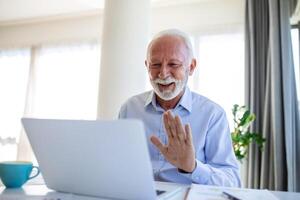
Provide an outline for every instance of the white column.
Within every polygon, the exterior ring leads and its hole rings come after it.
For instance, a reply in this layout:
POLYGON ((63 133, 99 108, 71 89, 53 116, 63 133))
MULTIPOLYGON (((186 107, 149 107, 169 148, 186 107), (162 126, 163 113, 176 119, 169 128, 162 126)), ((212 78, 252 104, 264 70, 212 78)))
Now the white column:
POLYGON ((117 118, 120 107, 129 97, 144 91, 147 79, 146 76, 146 69, 144 65, 144 62, 146 54, 146 48, 149 36, 150 14, 150 0, 105 0, 104 20, 101 56, 101 64, 99 88, 98 113, 98 119, 113 119, 117 118))

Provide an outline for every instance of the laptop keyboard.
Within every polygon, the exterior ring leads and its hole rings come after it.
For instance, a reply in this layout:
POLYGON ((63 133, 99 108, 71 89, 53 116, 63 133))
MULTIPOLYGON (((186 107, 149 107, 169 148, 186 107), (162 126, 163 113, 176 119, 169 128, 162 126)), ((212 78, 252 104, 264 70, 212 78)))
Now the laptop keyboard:
POLYGON ((156 192, 157 196, 158 196, 166 192, 167 191, 160 190, 156 190, 156 192))

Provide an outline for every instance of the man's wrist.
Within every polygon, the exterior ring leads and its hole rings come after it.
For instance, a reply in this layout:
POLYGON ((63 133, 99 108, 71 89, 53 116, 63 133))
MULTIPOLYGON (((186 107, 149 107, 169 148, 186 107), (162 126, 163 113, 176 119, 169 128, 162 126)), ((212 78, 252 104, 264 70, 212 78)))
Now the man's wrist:
POLYGON ((182 169, 178 168, 178 172, 182 173, 189 174, 193 173, 197 166, 197 163, 195 159, 195 163, 194 168, 192 171, 186 171, 182 169))
POLYGON ((190 174, 192 172, 188 172, 179 168, 178 167, 178 172, 186 174, 190 174))

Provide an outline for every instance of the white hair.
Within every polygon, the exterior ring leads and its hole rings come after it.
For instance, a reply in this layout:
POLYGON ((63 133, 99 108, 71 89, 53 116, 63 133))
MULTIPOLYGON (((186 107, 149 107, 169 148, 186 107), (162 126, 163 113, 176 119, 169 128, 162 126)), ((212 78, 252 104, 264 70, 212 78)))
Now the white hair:
POLYGON ((162 37, 167 36, 173 36, 180 37, 184 43, 187 49, 188 55, 188 61, 190 62, 194 57, 193 46, 189 35, 186 33, 177 29, 169 29, 158 32, 154 37, 153 37, 148 46, 147 51, 147 59, 149 55, 149 51, 154 41, 162 37))

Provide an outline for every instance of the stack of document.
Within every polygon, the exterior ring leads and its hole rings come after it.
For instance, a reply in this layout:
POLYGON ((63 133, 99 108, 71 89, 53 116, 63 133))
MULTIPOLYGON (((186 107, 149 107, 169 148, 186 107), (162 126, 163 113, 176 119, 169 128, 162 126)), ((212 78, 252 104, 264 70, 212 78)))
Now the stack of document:
POLYGON ((267 190, 263 190, 247 189, 239 188, 221 187, 202 185, 192 184, 188 194, 187 196, 187 200, 219 200, 232 199, 251 200, 255 199, 262 200, 278 200, 278 198, 270 192, 267 190))

